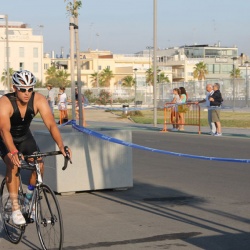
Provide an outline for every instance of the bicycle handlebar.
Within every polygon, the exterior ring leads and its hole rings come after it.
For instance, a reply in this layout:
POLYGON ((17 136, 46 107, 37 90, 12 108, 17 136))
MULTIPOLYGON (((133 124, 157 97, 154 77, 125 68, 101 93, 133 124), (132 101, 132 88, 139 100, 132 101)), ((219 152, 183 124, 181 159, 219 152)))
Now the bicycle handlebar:
MULTIPOLYGON (((25 161, 30 158, 37 159, 41 157, 51 156, 56 155, 62 154, 62 152, 60 151, 52 151, 50 152, 44 152, 46 153, 38 152, 34 153, 30 155, 23 155, 23 156, 25 160, 22 159, 22 153, 18 152, 18 154, 21 164, 20 168, 18 168, 18 171, 17 176, 20 172, 21 167, 23 169, 33 170, 36 168, 25 161)), ((64 170, 66 169, 68 165, 68 162, 69 160, 72 165, 72 162, 70 158, 70 154, 69 153, 68 148, 66 145, 64 148, 66 155, 64 158, 64 165, 62 168, 62 170, 64 170)))

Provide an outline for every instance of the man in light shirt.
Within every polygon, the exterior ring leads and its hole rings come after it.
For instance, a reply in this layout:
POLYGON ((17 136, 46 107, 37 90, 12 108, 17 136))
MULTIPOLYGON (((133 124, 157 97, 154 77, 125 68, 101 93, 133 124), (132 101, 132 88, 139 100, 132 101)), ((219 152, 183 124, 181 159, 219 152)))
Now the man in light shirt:
POLYGON ((54 91, 53 86, 51 84, 47 84, 48 94, 47 98, 49 106, 50 106, 51 111, 54 117, 54 101, 55 103, 54 91))
POLYGON ((210 134, 213 135, 216 133, 216 127, 214 122, 212 122, 212 109, 210 107, 210 101, 209 99, 210 97, 214 92, 212 84, 207 84, 206 87, 207 95, 206 93, 206 98, 202 100, 197 102, 197 104, 200 103, 204 103, 205 101, 206 105, 206 106, 208 110, 208 121, 210 129, 210 134))

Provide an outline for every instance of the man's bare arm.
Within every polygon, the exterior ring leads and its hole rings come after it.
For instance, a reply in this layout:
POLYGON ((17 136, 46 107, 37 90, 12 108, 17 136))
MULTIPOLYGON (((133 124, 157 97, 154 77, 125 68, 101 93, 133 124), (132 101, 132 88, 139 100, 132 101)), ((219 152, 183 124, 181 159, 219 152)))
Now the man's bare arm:
POLYGON ((10 152, 13 152, 17 150, 14 144, 12 136, 10 132, 11 125, 10 124, 10 118, 13 111, 12 105, 11 104, 7 97, 4 96, 0 98, 0 134, 3 141, 7 148, 10 152))
POLYGON ((58 146, 60 151, 62 151, 63 154, 66 155, 64 149, 64 144, 59 130, 53 116, 51 112, 51 110, 45 97, 42 95, 38 93, 36 93, 34 103, 34 105, 37 110, 37 112, 39 112, 42 118, 52 137, 58 146))

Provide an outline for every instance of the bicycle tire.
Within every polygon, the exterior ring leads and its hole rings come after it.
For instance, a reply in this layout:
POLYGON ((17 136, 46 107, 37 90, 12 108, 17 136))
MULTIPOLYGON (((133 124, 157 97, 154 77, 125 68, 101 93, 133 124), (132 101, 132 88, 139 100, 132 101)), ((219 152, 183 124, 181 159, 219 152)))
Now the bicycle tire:
POLYGON ((62 216, 58 201, 54 193, 48 185, 42 184, 39 188, 37 193, 35 211, 35 218, 38 235, 41 245, 44 250, 51 249, 63 249, 63 240, 64 236, 62 216))
MULTIPOLYGON (((23 235, 25 230, 26 225, 20 226, 18 226, 14 224, 11 218, 12 210, 11 202, 9 194, 6 183, 6 179, 4 178, 1 184, 0 195, 0 207, 3 225, 3 227, 9 240, 14 244, 18 244, 22 238, 23 235)), ((23 205, 24 198, 22 193, 19 193, 18 196, 19 197, 18 201, 20 206, 22 207, 23 205)))

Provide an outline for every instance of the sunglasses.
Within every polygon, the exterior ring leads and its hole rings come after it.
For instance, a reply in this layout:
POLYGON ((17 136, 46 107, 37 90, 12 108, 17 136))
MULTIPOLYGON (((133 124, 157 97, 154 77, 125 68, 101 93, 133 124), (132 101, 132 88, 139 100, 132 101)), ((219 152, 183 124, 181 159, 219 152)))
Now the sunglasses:
POLYGON ((28 88, 23 88, 17 87, 17 88, 20 92, 25 93, 26 91, 31 92, 33 92, 34 88, 33 90, 33 87, 26 89, 28 88))

